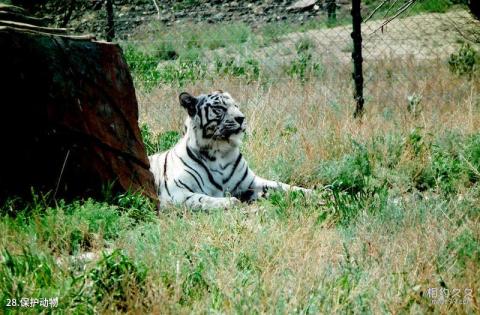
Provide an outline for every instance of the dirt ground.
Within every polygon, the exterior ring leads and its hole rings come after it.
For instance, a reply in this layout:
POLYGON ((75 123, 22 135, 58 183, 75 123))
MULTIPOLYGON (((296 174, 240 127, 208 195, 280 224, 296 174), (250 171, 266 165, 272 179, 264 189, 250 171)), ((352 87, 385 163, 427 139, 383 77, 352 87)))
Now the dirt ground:
MULTIPOLYGON (((455 52, 463 41, 479 43, 480 22, 476 20, 465 10, 456 10, 446 13, 437 13, 421 14, 393 20, 387 25, 382 28, 383 20, 368 21, 362 25, 363 41, 363 60, 395 59, 412 58, 418 60, 445 58, 455 52)), ((296 55, 295 45, 302 39, 307 39, 314 45, 314 54, 319 57, 324 64, 337 63, 347 63, 351 62, 352 41, 351 36, 351 25, 312 30, 302 33, 291 33, 282 37, 278 43, 250 52, 256 58, 267 64, 287 61, 296 55)))

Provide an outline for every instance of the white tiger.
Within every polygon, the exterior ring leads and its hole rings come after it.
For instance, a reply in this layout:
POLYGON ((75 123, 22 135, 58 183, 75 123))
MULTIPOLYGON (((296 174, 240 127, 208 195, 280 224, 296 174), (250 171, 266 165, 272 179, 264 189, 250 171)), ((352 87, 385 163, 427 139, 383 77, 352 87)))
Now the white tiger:
POLYGON ((216 208, 225 208, 240 201, 248 201, 255 200, 268 189, 299 190, 310 192, 311 190, 264 179, 256 175, 248 166, 239 149, 246 127, 245 117, 232 97, 227 92, 217 91, 211 94, 195 97, 185 92, 179 95, 180 104, 187 110, 188 114, 185 122, 186 132, 183 138, 170 150, 150 156, 150 171, 154 174, 156 188, 161 204, 184 204, 188 207, 205 209, 216 208))

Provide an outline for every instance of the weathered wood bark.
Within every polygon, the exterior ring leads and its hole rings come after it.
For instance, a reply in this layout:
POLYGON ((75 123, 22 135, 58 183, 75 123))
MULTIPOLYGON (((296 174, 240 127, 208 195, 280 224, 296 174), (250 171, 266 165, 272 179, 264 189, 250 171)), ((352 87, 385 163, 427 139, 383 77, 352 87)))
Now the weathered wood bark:
POLYGON ((153 199, 157 199, 152 175, 149 171, 149 164, 138 127, 138 109, 133 83, 119 46, 112 44, 39 33, 29 30, 20 30, 0 26, 0 82, 0 134, 3 138, 0 168, 0 201, 8 195, 29 195, 31 187, 38 191, 57 193, 56 198, 96 197, 102 195, 102 189, 111 184, 114 193, 130 190, 140 190, 153 199))

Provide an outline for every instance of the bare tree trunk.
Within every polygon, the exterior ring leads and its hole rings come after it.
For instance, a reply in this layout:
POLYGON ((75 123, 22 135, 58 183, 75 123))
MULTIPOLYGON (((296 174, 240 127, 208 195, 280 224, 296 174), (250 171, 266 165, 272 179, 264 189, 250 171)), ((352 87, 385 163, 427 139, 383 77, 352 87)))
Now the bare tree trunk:
POLYGON ((157 12, 157 20, 160 20, 160 9, 156 1, 157 0, 152 0, 157 12))
POLYGON ((113 0, 106 0, 107 23, 107 28, 106 37, 107 41, 112 41, 115 37, 114 19, 113 4, 113 0))
POLYGON ((326 5, 328 20, 330 22, 335 22, 336 20, 336 11, 337 7, 336 0, 327 0, 325 1, 326 5))
POLYGON ((354 117, 361 117, 363 113, 364 109, 363 85, 364 83, 362 65, 363 60, 362 55, 362 45, 361 24, 362 20, 361 13, 361 0, 352 0, 352 10, 351 10, 353 30, 351 34, 353 41, 353 47, 352 56, 354 68, 353 74, 352 74, 355 85, 354 97, 356 102, 356 108, 354 113, 354 117))
POLYGON ((76 0, 68 0, 67 2, 67 6, 65 10, 65 12, 62 23, 61 22, 61 27, 64 28, 67 26, 71 18, 75 5, 76 0))

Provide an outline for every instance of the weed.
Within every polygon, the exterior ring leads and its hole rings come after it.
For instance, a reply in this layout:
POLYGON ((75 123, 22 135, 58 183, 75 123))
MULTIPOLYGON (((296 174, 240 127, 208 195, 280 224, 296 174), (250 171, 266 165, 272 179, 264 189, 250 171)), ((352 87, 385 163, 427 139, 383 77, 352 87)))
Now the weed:
POLYGON ((324 70, 321 64, 315 61, 313 57, 312 50, 314 47, 314 43, 310 39, 306 38, 301 38, 296 44, 297 58, 292 61, 287 69, 285 70, 286 74, 303 82, 304 82, 316 77, 319 77, 323 74, 324 70))
POLYGON ((480 67, 480 57, 478 53, 471 45, 467 43, 461 46, 457 53, 453 53, 449 58, 448 63, 452 72, 458 75, 465 75, 471 77, 477 72, 480 67))
POLYGON ((446 250, 457 259, 457 263, 462 267, 466 267, 469 262, 473 262, 476 264, 480 264, 480 240, 474 235, 472 231, 468 230, 464 230, 454 239, 450 240, 447 246, 446 250))
POLYGON ((254 59, 248 59, 242 63, 237 63, 234 58, 230 58, 224 61, 219 58, 215 61, 215 72, 220 75, 225 76, 241 77, 246 79, 248 83, 249 82, 258 80, 260 75, 260 66, 258 61, 254 59))
POLYGON ((352 195, 367 191, 370 180, 372 176, 372 166, 368 152, 364 146, 358 143, 357 142, 354 153, 346 155, 339 161, 334 161, 326 162, 319 166, 318 172, 324 181, 333 191, 337 192, 344 191, 352 195))
POLYGON ((147 54, 139 50, 131 45, 127 45, 124 49, 124 55, 131 72, 133 76, 137 83, 141 83, 146 90, 150 90, 157 85, 161 81, 161 77, 159 71, 157 71, 158 57, 147 54))
POLYGON ((178 58, 179 57, 174 45, 173 46, 172 40, 164 40, 155 44, 153 57, 154 57, 159 61, 163 61, 174 60, 178 58))
POLYGON ((58 290, 61 289, 62 274, 57 266, 51 256, 41 253, 37 253, 28 247, 24 247, 21 252, 15 254, 6 249, 0 251, 0 274, 2 277, 0 284, 0 298, 2 298, 2 309, 7 299, 15 299, 20 302, 25 296, 34 296, 38 293, 44 293, 48 296, 53 293, 59 293, 58 290))
POLYGON ((183 60, 180 59, 172 63, 169 63, 162 65, 158 68, 158 80, 160 83, 181 86, 183 86, 188 83, 194 82, 197 80, 203 79, 207 77, 207 70, 204 64, 199 61, 183 60))
POLYGON ((145 266, 134 261, 119 250, 115 250, 110 254, 105 254, 92 270, 86 276, 87 280, 92 282, 90 289, 90 295, 97 304, 103 301, 108 302, 108 309, 113 310, 121 310, 125 311, 128 307, 129 299, 136 298, 131 294, 142 294, 147 274, 147 270, 145 266))
POLYGON ((469 137, 465 142, 465 146, 463 155, 459 156, 464 163, 464 166, 467 170, 467 172, 469 179, 472 183, 479 182, 480 180, 480 134, 476 134, 469 137))
POLYGON ((122 194, 117 197, 117 203, 120 209, 127 212, 127 216, 133 220, 134 224, 137 224, 145 222, 155 222, 156 217, 155 214, 156 207, 154 203, 147 197, 138 193, 134 193, 128 192, 123 194, 122 194))

